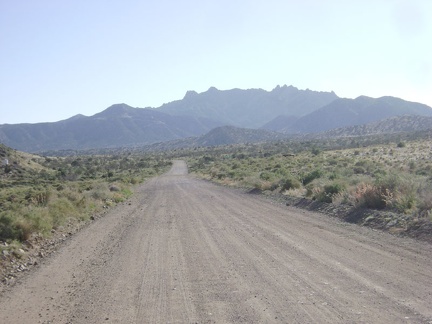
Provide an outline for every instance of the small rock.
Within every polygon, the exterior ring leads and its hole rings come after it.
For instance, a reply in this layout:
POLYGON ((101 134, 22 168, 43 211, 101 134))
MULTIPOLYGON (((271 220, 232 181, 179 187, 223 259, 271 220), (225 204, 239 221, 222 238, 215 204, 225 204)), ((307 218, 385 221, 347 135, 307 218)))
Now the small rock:
POLYGON ((390 227, 395 226, 398 222, 398 220, 396 219, 392 219, 394 220, 390 220, 386 225, 386 227, 390 227))
POLYGON ((366 223, 370 221, 375 219, 376 218, 372 215, 368 216, 364 221, 364 223, 366 223))

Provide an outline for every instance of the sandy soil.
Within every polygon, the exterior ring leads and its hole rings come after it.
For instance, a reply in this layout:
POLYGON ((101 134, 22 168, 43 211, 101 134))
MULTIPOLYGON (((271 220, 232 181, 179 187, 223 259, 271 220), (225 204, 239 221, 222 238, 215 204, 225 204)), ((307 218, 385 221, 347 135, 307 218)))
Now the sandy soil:
POLYGON ((154 179, 141 186, 128 205, 119 206, 71 238, 55 253, 0 296, 0 323, 368 323, 432 323, 432 245, 398 237, 339 221, 320 214, 289 207, 255 195, 250 195, 195 179, 188 175, 185 163, 177 160, 168 174, 154 179))

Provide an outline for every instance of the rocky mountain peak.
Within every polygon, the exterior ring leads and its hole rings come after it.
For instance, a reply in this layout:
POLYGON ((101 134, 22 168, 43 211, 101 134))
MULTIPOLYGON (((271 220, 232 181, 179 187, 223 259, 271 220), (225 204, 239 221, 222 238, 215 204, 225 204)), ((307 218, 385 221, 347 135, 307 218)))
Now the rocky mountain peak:
POLYGON ((196 91, 190 90, 188 91, 187 91, 184 97, 184 99, 193 98, 197 96, 199 94, 196 91))
POLYGON ((213 86, 209 88, 207 92, 211 93, 219 91, 216 87, 213 86))
POLYGON ((100 117, 108 117, 108 118, 124 116, 124 115, 129 113, 133 111, 135 108, 129 106, 126 104, 123 103, 119 104, 115 104, 109 107, 100 113, 99 113, 93 116, 100 117))

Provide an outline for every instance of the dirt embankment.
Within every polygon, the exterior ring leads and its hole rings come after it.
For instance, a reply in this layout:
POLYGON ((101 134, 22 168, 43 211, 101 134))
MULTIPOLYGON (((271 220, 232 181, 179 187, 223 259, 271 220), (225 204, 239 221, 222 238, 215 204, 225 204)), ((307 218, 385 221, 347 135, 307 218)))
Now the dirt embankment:
POLYGON ((178 160, 168 174, 149 181, 140 188, 129 204, 114 208, 103 217, 67 240, 57 252, 37 266, 35 270, 0 296, 1 322, 8 323, 274 323, 373 323, 429 323, 432 319, 432 249, 430 244, 397 237, 337 220, 323 215, 274 202, 258 196, 244 194, 189 177, 185 163, 178 160))
POLYGON ((401 236, 409 237, 432 244, 432 223, 428 220, 415 218, 410 215, 406 215, 389 211, 377 210, 362 208, 358 208, 347 205, 338 205, 302 198, 271 194, 271 198, 283 202, 288 206, 293 206, 311 211, 318 212, 343 220, 347 222, 364 226, 401 236))

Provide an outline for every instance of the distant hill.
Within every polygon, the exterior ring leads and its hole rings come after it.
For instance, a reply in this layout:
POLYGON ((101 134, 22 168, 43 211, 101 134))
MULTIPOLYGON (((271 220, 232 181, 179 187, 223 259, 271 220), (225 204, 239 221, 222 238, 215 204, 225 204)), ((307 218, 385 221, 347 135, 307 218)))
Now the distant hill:
POLYGON ((150 144, 156 142, 201 135, 222 124, 203 118, 188 116, 172 116, 154 109, 133 108, 125 104, 115 104, 102 112, 89 117, 79 115, 63 121, 51 123, 0 125, 0 142, 19 150, 30 152, 38 152, 52 150, 104 148, 150 144))
POLYGON ((382 97, 376 99, 364 96, 353 99, 338 99, 327 105, 307 115, 300 118, 294 123, 289 125, 280 131, 287 133, 318 133, 333 129, 342 127, 366 124, 394 116, 411 115, 432 116, 432 108, 426 105, 418 103, 406 101, 395 97, 382 97))
POLYGON ((248 129, 231 126, 221 126, 223 127, 218 127, 203 135, 196 137, 170 141, 157 143, 145 146, 137 149, 144 151, 163 151, 199 147, 208 147, 228 145, 248 143, 253 143, 277 141, 289 138, 291 136, 280 133, 257 129, 248 129))
POLYGON ((42 164, 45 160, 45 158, 35 155, 23 152, 18 151, 0 143, 0 187, 10 185, 7 180, 14 180, 16 184, 16 179, 25 179, 25 181, 29 181, 28 179, 33 175, 43 170, 50 171, 50 169, 46 168, 42 164))
POLYGON ((383 134, 404 133, 409 133, 430 130, 432 130, 432 117, 428 117, 415 115, 413 116, 398 116, 392 117, 379 121, 366 124, 334 129, 322 133, 323 136, 328 137, 343 137, 362 136, 383 134))
POLYGON ((231 126, 223 126, 212 130, 208 133, 199 137, 195 142, 196 146, 212 146, 227 145, 243 143, 253 143, 258 142, 273 141, 283 139, 287 137, 282 134, 265 130, 239 128, 231 126))
POLYGON ((253 89, 243 90, 239 89, 225 90, 221 91, 213 87, 207 91, 202 93, 197 93, 193 91, 188 91, 183 99, 175 101, 163 105, 157 110, 174 115, 184 115, 208 118, 219 122, 225 125, 229 125, 246 128, 259 128, 276 117, 281 115, 304 116, 330 103, 339 97, 333 92, 322 92, 307 90, 300 90, 292 86, 285 86, 278 86, 270 92, 260 89, 253 89))

